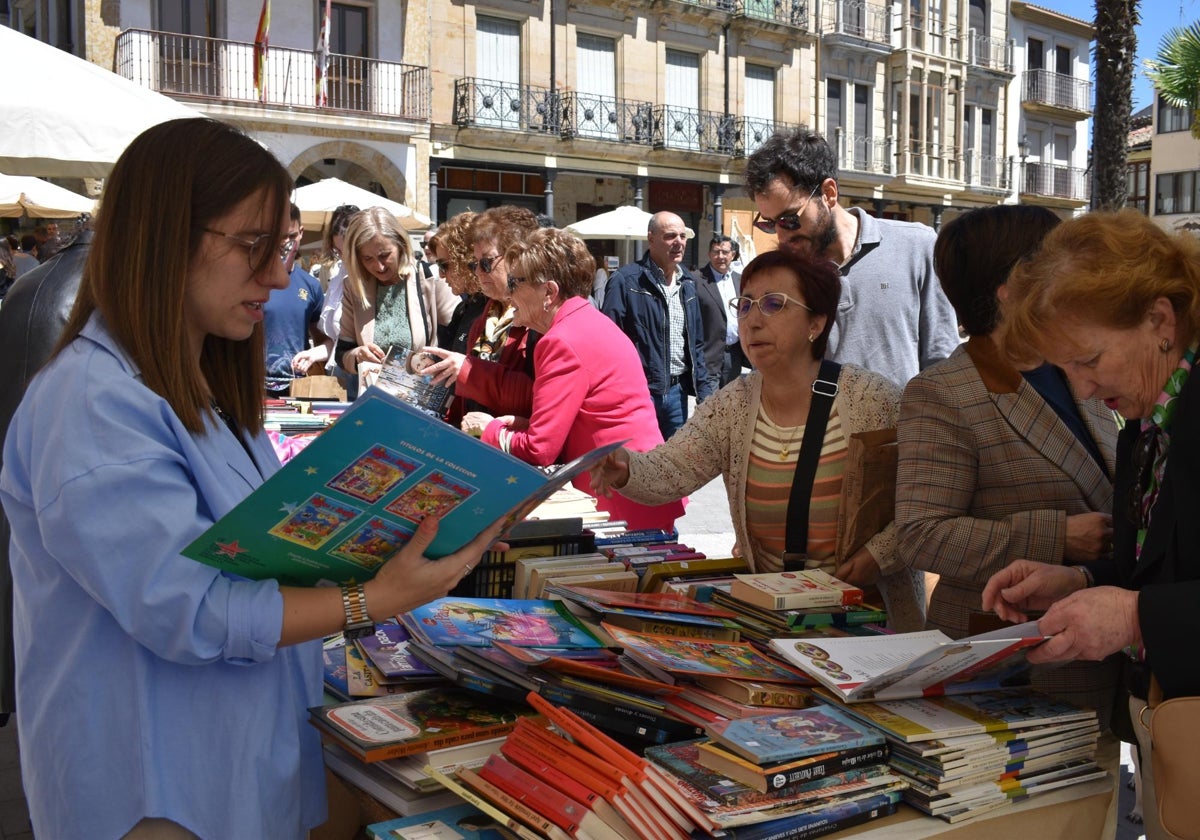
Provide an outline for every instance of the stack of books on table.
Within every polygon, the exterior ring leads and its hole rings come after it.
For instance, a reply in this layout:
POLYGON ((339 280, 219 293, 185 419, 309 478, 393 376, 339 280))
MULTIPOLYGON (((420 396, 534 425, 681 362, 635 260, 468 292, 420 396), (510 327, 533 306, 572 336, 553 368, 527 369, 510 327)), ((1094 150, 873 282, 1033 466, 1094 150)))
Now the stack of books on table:
POLYGON ((735 837, 812 836, 799 830, 819 820, 831 831, 846 824, 829 826, 830 810, 837 809, 840 821, 892 812, 907 783, 887 766, 888 751, 882 734, 832 706, 818 705, 807 709, 783 711, 707 727, 711 738, 647 749, 646 757, 664 770, 687 799, 705 814, 712 830, 732 831, 735 837))
POLYGON ((321 731, 325 744, 326 764, 338 775, 401 815, 421 813, 451 804, 440 790, 433 789, 413 768, 414 761, 421 768, 430 764, 445 768, 478 765, 499 748, 502 737, 512 730, 521 717, 533 714, 524 704, 502 704, 450 687, 435 687, 394 695, 310 708, 310 722, 321 731))
POLYGON ((771 642, 774 649, 821 684, 815 694, 885 733, 892 747, 891 767, 910 782, 904 800, 926 813, 954 822, 982 814, 1035 794, 1104 777, 1104 771, 1094 762, 1098 730, 1096 713, 1013 684, 1027 673, 1024 652, 1044 639, 1033 622, 954 641, 937 631, 873 637, 826 638, 813 640, 778 639, 771 642))
POLYGON ((804 571, 733 575, 728 581, 714 585, 708 595, 711 602, 732 611, 735 620, 742 628, 744 638, 764 644, 775 638, 823 635, 827 628, 851 631, 864 625, 885 623, 887 617, 884 608, 864 602, 864 591, 817 569, 804 571))

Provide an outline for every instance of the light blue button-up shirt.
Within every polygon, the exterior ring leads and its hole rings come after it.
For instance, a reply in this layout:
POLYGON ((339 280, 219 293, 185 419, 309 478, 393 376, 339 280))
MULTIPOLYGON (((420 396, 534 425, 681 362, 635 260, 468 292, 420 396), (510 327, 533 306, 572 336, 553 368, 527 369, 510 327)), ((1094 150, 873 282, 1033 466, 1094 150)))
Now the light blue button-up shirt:
POLYGON ((299 838, 325 818, 325 795, 319 738, 307 721, 306 708, 321 703, 320 642, 279 648, 283 600, 274 581, 242 581, 179 555, 180 550, 278 468, 278 460, 262 434, 247 444, 254 460, 222 422, 212 419, 204 435, 185 430, 167 403, 141 383, 139 374, 96 315, 79 338, 34 379, 13 420, 5 445, 0 495, 11 523, 18 718, 23 778, 35 832, 40 838, 120 837, 144 817, 167 818, 206 838, 299 838))

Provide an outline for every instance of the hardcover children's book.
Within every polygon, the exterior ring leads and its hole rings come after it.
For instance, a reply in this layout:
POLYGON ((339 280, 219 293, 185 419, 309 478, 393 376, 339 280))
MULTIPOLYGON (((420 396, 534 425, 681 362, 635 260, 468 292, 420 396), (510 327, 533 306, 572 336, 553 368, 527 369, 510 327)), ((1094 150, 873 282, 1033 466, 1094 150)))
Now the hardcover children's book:
POLYGON ((520 715, 529 713, 517 706, 499 702, 495 699, 452 688, 433 688, 401 694, 309 709, 311 722, 362 761, 370 762, 399 757, 494 737, 511 731, 520 715))
POLYGON ((603 644, 593 635, 559 601, 448 597, 436 600, 411 611, 401 618, 414 635, 433 645, 490 646, 496 639, 517 646, 552 648, 601 648, 603 644))
POLYGON ((906 698, 975 692, 1020 684, 1028 667, 1024 652, 1045 640, 1034 621, 954 641, 939 631, 807 640, 775 639, 769 643, 775 652, 829 689, 843 702, 906 698))
POLYGON ((767 573, 735 575, 730 588, 730 595, 747 603, 772 610, 780 610, 861 604, 864 596, 863 590, 840 580, 820 570, 800 570, 767 573))
POLYGON ((187 557, 251 579, 276 578, 283 584, 307 586, 323 582, 344 583, 371 579, 383 563, 408 542, 422 517, 439 516, 439 530, 426 555, 435 559, 459 549, 497 519, 512 525, 558 488, 575 478, 618 446, 616 442, 588 453, 550 475, 478 440, 376 387, 367 391, 334 424, 183 551, 187 557))
POLYGON ((700 639, 632 632, 605 623, 601 626, 628 655, 666 681, 673 682, 676 676, 714 675, 765 682, 795 682, 798 675, 789 668, 761 654, 752 646, 742 643, 709 641, 700 639))
POLYGON ((713 740, 759 765, 790 760, 831 752, 885 744, 884 734, 840 709, 830 706, 820 705, 804 709, 750 717, 712 724, 705 728, 713 740))

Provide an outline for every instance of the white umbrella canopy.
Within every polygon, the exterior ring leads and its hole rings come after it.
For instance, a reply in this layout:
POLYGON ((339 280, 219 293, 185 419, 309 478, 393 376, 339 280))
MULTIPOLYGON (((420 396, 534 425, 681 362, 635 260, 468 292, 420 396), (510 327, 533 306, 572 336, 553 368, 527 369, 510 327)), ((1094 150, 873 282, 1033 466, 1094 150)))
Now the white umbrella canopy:
POLYGON ((432 226, 432 220, 408 207, 336 178, 327 178, 294 190, 294 201, 301 211, 301 223, 307 231, 316 231, 324 228, 333 210, 342 205, 355 205, 362 209, 376 206, 385 208, 394 215, 406 231, 424 230, 432 226))
POLYGON ((199 113, 162 95, 139 86, 103 68, 0 25, 0 77, 15 80, 26 78, 35 70, 39 78, 54 79, 53 85, 20 83, 9 85, 4 97, 5 130, 0 133, 0 170, 11 174, 63 177, 104 177, 132 139, 151 126, 175 118, 203 116, 199 113))
POLYGON ((95 201, 49 182, 30 176, 15 176, 0 174, 0 217, 16 217, 27 215, 32 218, 65 218, 94 211, 95 201))
MULTIPOLYGON (((615 239, 631 241, 645 240, 649 224, 652 214, 633 206, 628 205, 567 225, 563 230, 573 233, 583 239, 615 239)), ((694 231, 687 227, 686 232, 689 239, 695 236, 694 231)))

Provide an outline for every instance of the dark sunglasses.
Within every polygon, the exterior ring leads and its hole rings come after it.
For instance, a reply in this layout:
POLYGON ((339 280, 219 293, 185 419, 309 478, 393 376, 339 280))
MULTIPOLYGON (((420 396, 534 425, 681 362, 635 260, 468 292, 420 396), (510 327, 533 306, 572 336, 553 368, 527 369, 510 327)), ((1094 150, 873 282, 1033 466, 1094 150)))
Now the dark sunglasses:
POLYGON ((767 234, 776 234, 777 227, 790 232, 798 230, 803 226, 800 216, 811 202, 816 193, 820 188, 820 183, 810 193, 809 197, 797 210, 785 212, 775 219, 764 217, 756 213, 752 223, 755 228, 767 234))
POLYGON ((482 258, 478 260, 473 260, 467 263, 467 267, 471 272, 475 272, 477 268, 481 269, 483 273, 490 274, 496 265, 503 258, 499 255, 482 258))
POLYGON ((437 260, 435 263, 440 272, 444 272, 448 271, 450 267, 450 263, 445 260, 437 260))
POLYGON ((507 289, 510 294, 516 290, 517 286, 525 282, 527 278, 513 275, 509 275, 507 279, 507 289))
POLYGON ((1130 521, 1139 531, 1149 526, 1150 506, 1146 497, 1153 475, 1160 448, 1160 426, 1152 424, 1139 434, 1133 447, 1132 458, 1136 478, 1129 495, 1127 513, 1130 521))

